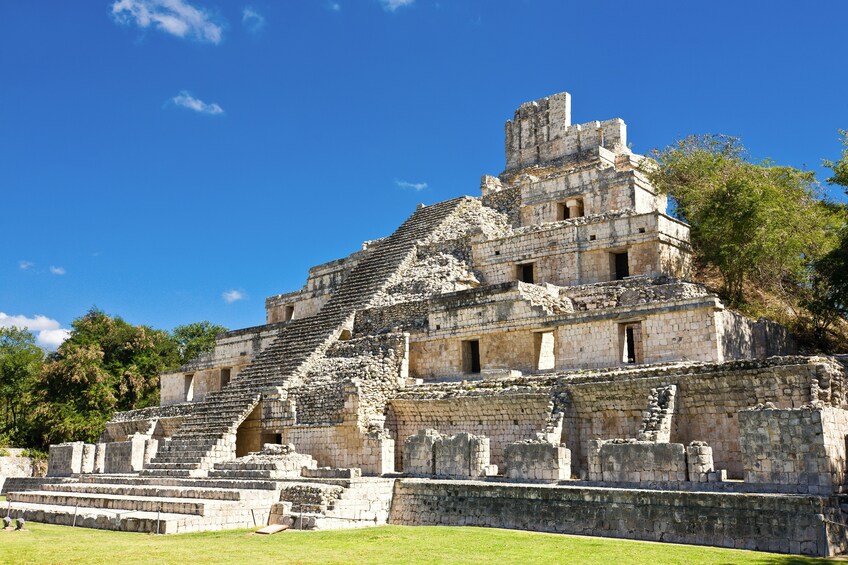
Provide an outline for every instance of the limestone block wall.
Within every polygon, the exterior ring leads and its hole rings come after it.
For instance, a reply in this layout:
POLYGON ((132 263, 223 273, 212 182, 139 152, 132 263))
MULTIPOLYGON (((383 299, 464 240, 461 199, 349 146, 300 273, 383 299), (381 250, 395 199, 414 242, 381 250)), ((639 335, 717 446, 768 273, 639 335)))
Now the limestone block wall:
POLYGON ((421 479, 401 479, 396 482, 389 523, 407 525, 466 525, 660 541, 821 556, 832 555, 845 550, 846 544, 837 499, 829 498, 750 494, 606 489, 544 485, 537 486, 459 481, 437 481, 421 479))
POLYGON ((663 305, 663 310, 652 312, 640 312, 639 308, 632 309, 629 317, 593 320, 591 314, 565 321, 556 328, 557 368, 594 368, 611 367, 623 365, 623 336, 620 324, 639 322, 641 330, 642 349, 644 356, 640 363, 658 363, 672 361, 696 361, 713 362, 723 360, 719 347, 713 301, 688 300, 663 305))
POLYGON ((563 442, 572 448, 573 462, 581 471, 587 468, 586 447, 589 441, 598 438, 636 437, 641 427, 645 401, 652 389, 662 385, 677 384, 676 407, 670 438, 672 442, 686 444, 695 441, 705 441, 712 447, 715 467, 727 470, 729 478, 743 479, 743 456, 740 444, 739 411, 768 401, 781 408, 798 407, 818 399, 829 405, 840 406, 844 399, 844 373, 834 362, 826 358, 795 358, 787 357, 764 362, 748 361, 688 368, 663 367, 585 376, 564 377, 555 385, 554 390, 568 397, 564 411, 563 442))
POLYGON ((16 478, 21 477, 33 477, 35 469, 32 458, 22 456, 22 449, 7 449, 9 455, 4 456, 0 454, 0 484, 5 478, 12 477, 16 478))
POLYGON ((52 445, 49 447, 48 466, 48 471, 47 476, 54 477, 68 476, 80 473, 82 468, 82 461, 84 442, 69 442, 65 443, 52 445))
POLYGON ((830 494, 846 483, 846 441, 848 437, 848 410, 828 407, 815 409, 809 408, 785 409, 753 409, 739 412, 740 438, 745 482, 776 487, 787 485, 794 486, 793 492, 807 492, 815 494, 830 494))
POLYGON ((363 473, 373 475, 395 472, 395 442, 385 431, 363 432, 357 425, 343 424, 340 425, 299 425, 287 427, 282 430, 282 444, 293 443, 297 452, 309 454, 317 461, 319 466, 341 467, 345 468, 354 467, 361 468, 363 473))
POLYGON ((661 443, 634 441, 593 440, 589 442, 588 457, 588 466, 591 471, 588 475, 588 480, 601 480, 612 483, 621 482, 634 483, 656 481, 665 482, 688 481, 688 473, 685 446, 677 443, 661 443))
POLYGON ((114 442, 106 443, 104 449, 104 473, 115 473, 122 474, 139 472, 143 468, 145 461, 145 451, 148 437, 137 435, 124 442, 114 442))
POLYGON ((415 476, 432 476, 436 474, 435 465, 434 446, 437 441, 441 440, 441 436, 437 430, 429 429, 421 429, 415 434, 406 438, 403 443, 403 472, 415 476))
POLYGON ((504 476, 509 479, 527 481, 553 482, 571 479, 571 452, 565 445, 536 440, 529 440, 508 444, 505 449, 504 476))
POLYGON ((442 436, 435 441, 433 447, 434 470, 437 477, 444 477, 458 479, 481 478, 486 476, 490 465, 490 442, 489 438, 462 432, 449 437, 442 436))
MULTIPOLYGON (((436 429, 443 437, 464 432, 490 439, 490 462, 501 467, 504 463, 504 450, 507 444, 535 438, 535 433, 544 429, 551 411, 550 396, 548 392, 521 394, 482 394, 478 396, 463 396, 438 398, 438 393, 428 394, 424 392, 408 399, 393 399, 389 401, 389 409, 386 426, 397 443, 401 444, 405 438, 412 436, 422 429, 436 429)), ((402 450, 396 452, 396 468, 404 469, 402 450)))
POLYGON ((688 254, 688 228, 656 212, 640 214, 625 210, 547 224, 545 230, 535 226, 515 230, 512 234, 499 238, 475 240, 472 244, 473 265, 482 275, 488 285, 518 280, 517 265, 530 262, 534 263, 534 282, 566 286, 614 280, 615 276, 613 253, 628 251, 629 271, 631 276, 640 275, 657 276, 662 274, 677 275, 683 273, 684 260, 672 261, 672 257, 688 254), (675 268, 669 272, 664 271, 664 267, 675 268), (660 231, 660 226, 671 231, 660 231))
POLYGON ((520 221, 522 226, 536 225, 562 220, 561 205, 576 199, 582 208, 582 216, 591 216, 617 210, 631 209, 638 213, 658 212, 665 213, 668 199, 663 195, 658 195, 642 174, 632 168, 634 163, 628 162, 625 168, 620 169, 615 166, 616 156, 603 148, 598 148, 597 158, 579 163, 579 167, 561 169, 541 177, 526 175, 518 178, 516 184, 520 189, 520 221))

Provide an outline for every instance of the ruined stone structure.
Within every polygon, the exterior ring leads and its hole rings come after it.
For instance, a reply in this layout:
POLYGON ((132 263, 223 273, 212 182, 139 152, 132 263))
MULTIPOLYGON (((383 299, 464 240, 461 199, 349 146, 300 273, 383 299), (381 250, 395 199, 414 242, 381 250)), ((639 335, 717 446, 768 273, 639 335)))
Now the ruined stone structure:
POLYGON ((391 236, 367 243, 348 257, 313 267, 302 290, 267 298, 267 324, 220 335, 214 351, 161 378, 161 406, 114 415, 97 445, 67 444, 51 447, 51 475, 29 490, 9 494, 12 512, 30 519, 125 530, 171 532, 280 523, 302 528, 348 527, 378 524, 470 524, 705 544, 817 555, 838 554, 848 546, 840 500, 846 481, 846 435, 848 431, 844 366, 833 358, 796 356, 791 336, 774 322, 748 320, 700 285, 687 280, 690 262, 687 225, 666 214, 666 201, 643 175, 644 158, 630 152, 623 120, 571 124, 570 95, 563 93, 522 105, 506 125, 506 169, 498 176, 483 176, 480 197, 464 197, 418 208, 391 236))

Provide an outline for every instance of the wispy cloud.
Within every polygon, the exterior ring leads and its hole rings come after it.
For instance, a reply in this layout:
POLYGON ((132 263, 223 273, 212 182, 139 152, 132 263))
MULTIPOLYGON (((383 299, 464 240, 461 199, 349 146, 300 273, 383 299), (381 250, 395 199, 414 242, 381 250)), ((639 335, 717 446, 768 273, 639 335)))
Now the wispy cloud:
POLYGON ((28 330, 32 332, 36 335, 36 343, 43 348, 52 350, 57 348, 70 336, 70 332, 67 328, 62 328, 60 322, 42 315, 37 315, 32 318, 20 315, 10 316, 0 311, 0 327, 15 327, 28 330))
POLYGON ((341 10, 341 5, 340 3, 332 1, 328 3, 328 8, 333 11, 337 11, 337 12, 341 10))
POLYGON ((49 270, 51 274, 58 275, 65 275, 66 271, 63 267, 59 266, 50 266, 49 270))
POLYGON ((218 44, 222 38, 223 28, 207 11, 193 6, 184 0, 117 0, 112 5, 112 15, 117 22, 124 24, 134 24, 143 29, 151 26, 164 32, 182 38, 193 39, 197 41, 218 44))
POLYGON ((405 189, 412 189, 416 191, 421 191, 429 187, 426 182, 420 182, 416 183, 399 180, 394 180, 395 184, 399 187, 405 189))
POLYGON ((380 0, 380 2, 383 6, 385 10, 393 12, 397 10, 398 8, 411 5, 414 3, 414 0, 380 0))
POLYGON ((25 260, 20 260, 18 263, 19 268, 22 270, 27 270, 36 265, 32 262, 25 260))
POLYGON ((180 93, 169 101, 176 105, 199 113, 213 115, 219 115, 225 113, 221 106, 216 103, 207 103, 193 96, 188 91, 181 91, 180 93))
POLYGON ((242 23, 249 32, 255 33, 261 30, 265 24, 265 18, 260 13, 250 6, 243 8, 242 23))
POLYGON ((222 295, 223 300, 229 304, 246 299, 246 294, 242 291, 234 289, 227 291, 223 292, 222 295))

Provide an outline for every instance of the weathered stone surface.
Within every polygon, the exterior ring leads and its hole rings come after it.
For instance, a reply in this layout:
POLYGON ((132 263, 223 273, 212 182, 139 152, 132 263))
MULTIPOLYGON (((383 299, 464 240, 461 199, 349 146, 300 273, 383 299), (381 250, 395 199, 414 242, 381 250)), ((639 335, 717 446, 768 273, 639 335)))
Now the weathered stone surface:
POLYGON ((555 444, 544 441, 535 440, 522 442, 512 443, 506 446, 504 476, 509 479, 544 482, 554 482, 571 479, 571 452, 565 445, 555 444))

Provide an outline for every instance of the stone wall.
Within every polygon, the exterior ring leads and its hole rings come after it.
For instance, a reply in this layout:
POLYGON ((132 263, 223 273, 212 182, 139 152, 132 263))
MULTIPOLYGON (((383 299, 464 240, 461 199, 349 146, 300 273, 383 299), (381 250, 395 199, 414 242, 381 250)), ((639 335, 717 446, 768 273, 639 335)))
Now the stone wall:
POLYGON ((571 451, 564 445, 537 440, 528 440, 528 441, 512 443, 506 446, 504 455, 505 463, 504 476, 509 479, 534 482, 554 482, 571 479, 571 451))
POLYGON ((580 469, 586 469, 587 462, 585 448, 592 438, 636 437, 641 427, 645 400, 653 387, 677 383, 676 411, 670 437, 673 442, 687 444, 693 441, 705 441, 712 447, 716 468, 726 469, 731 478, 743 478, 738 416, 739 411, 761 403, 772 402, 779 407, 801 406, 817 399, 831 405, 841 405, 844 399, 844 375, 841 366, 826 358, 801 358, 784 357, 762 362, 746 361, 716 365, 697 365, 689 367, 662 367, 632 371, 613 371, 594 375, 565 377, 556 385, 555 390, 565 393, 568 399, 565 414, 563 441, 572 448, 574 461, 580 469))
POLYGON ((49 449, 48 466, 48 477, 58 477, 67 476, 80 473, 82 468, 83 446, 84 442, 69 442, 60 444, 51 445, 49 449))
POLYGON ((339 425, 299 425, 287 427, 282 430, 282 443, 293 444, 298 452, 311 455, 320 466, 347 468, 359 466, 364 474, 378 475, 395 472, 395 441, 385 432, 379 430, 364 432, 356 425, 341 424, 339 425))
POLYGON ((846 549, 837 499, 799 496, 634 490, 559 486, 533 486, 473 482, 402 479, 396 482, 390 523, 405 525, 460 525, 494 527, 595 536, 626 538, 822 556, 833 555, 846 549))
POLYGON ((782 409, 761 407, 739 412, 740 438, 745 482, 792 492, 806 492, 814 494, 832 494, 846 483, 846 441, 848 437, 848 411, 841 408, 814 408, 782 409))
POLYGON ((616 440, 593 440, 589 442, 588 456, 589 480, 600 480, 610 483, 631 483, 659 481, 663 482, 686 481, 688 477, 686 450, 682 444, 616 440))
MULTIPOLYGON (((480 396, 461 396, 441 395, 436 391, 410 394, 408 398, 398 398, 390 400, 386 425, 397 444, 422 429, 437 429, 441 435, 452 435, 464 432, 490 438, 491 462, 501 467, 504 463, 504 450, 507 444, 535 438, 538 431, 543 430, 551 411, 550 393, 510 394, 500 394, 482 389, 480 396)), ((403 469, 402 451, 398 449, 396 465, 398 469, 403 469)))
POLYGON ((23 449, 5 448, 0 448, 0 452, 4 450, 9 454, 5 455, 0 454, 0 482, 3 478, 16 477, 33 477, 35 468, 33 458, 22 456, 23 449))

